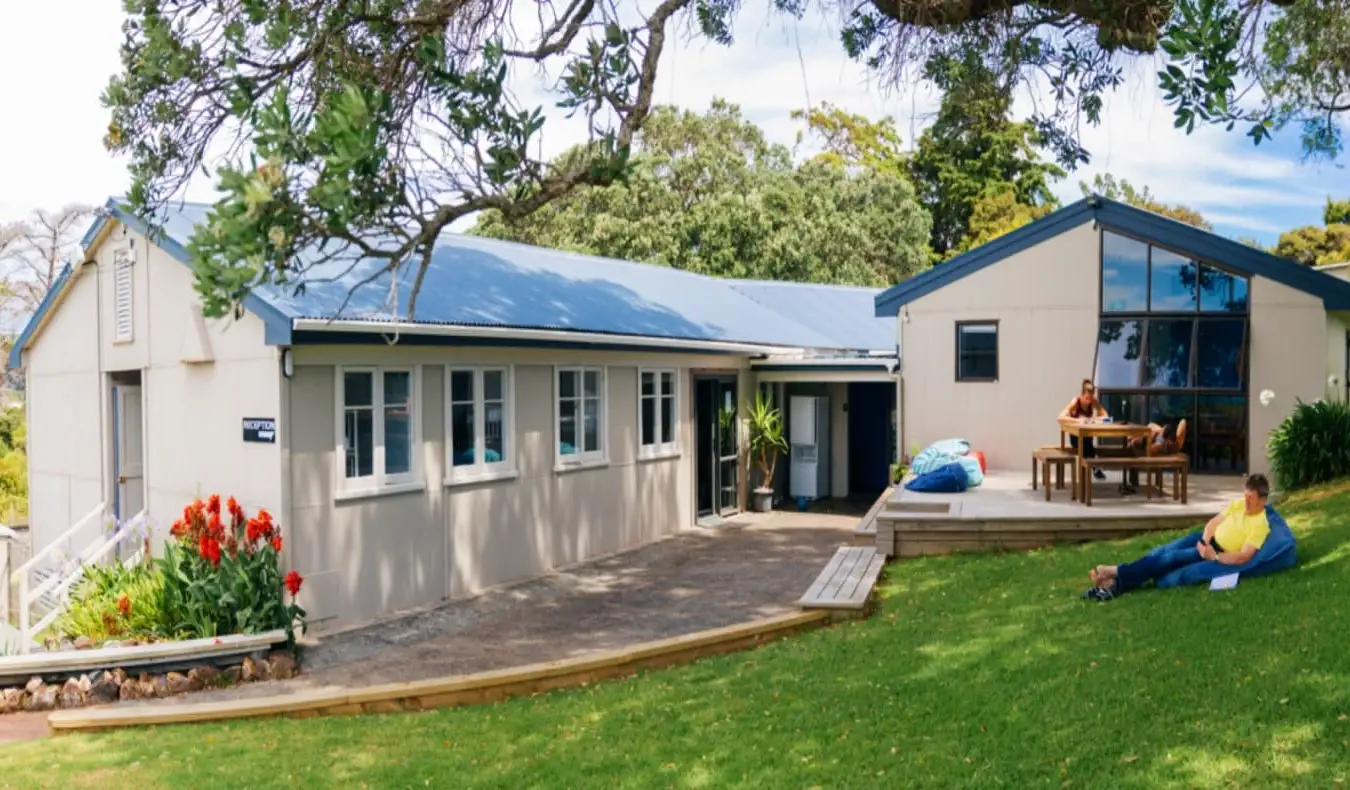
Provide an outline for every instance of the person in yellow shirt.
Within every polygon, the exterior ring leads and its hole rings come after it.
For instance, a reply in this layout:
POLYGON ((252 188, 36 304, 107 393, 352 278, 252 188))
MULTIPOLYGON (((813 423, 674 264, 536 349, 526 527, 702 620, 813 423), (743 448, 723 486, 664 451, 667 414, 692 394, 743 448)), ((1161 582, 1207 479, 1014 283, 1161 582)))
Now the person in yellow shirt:
POLYGON ((1193 547, 1148 554, 1133 562, 1116 565, 1099 565, 1088 573, 1093 584, 1082 596, 1087 599, 1106 601, 1183 567, 1200 562, 1215 561, 1225 565, 1240 566, 1250 561, 1265 543, 1270 531, 1265 509, 1269 493, 1269 483, 1264 475, 1252 474, 1245 479, 1243 497, 1232 502, 1220 513, 1209 521, 1193 547))

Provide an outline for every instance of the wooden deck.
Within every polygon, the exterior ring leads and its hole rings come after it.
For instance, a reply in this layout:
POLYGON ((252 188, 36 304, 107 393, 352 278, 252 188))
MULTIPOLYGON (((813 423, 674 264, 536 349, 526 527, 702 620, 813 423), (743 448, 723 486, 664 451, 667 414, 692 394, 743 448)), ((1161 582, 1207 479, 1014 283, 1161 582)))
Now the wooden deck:
POLYGON ((1093 508, 1070 499, 1068 490, 1055 490, 1051 501, 1045 501, 1043 491, 1033 491, 1028 471, 989 470, 983 485, 962 494, 916 494, 898 486, 876 518, 876 547, 879 554, 904 557, 972 550, 1037 548, 1058 543, 1117 539, 1151 531, 1180 529, 1201 525, 1241 494, 1241 477, 1190 477, 1190 500, 1184 505, 1168 497, 1148 500, 1142 486, 1136 495, 1122 496, 1118 493, 1119 476, 1114 474, 1104 481, 1094 479, 1093 508))
POLYGON ((840 548, 831 559, 804 596, 798 602, 803 609, 861 610, 865 608, 867 601, 887 558, 872 547, 849 546, 840 548))
POLYGON ((859 522, 854 530, 854 546, 875 546, 877 523, 877 517, 887 504, 894 492, 894 487, 887 487, 859 522))

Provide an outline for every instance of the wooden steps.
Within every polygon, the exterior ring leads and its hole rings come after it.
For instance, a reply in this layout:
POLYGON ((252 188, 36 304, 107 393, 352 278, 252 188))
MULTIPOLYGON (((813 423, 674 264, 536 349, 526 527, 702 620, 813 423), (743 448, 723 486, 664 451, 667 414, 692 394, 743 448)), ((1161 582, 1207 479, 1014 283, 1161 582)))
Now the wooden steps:
POLYGON ((861 612, 865 607, 886 560, 885 556, 878 553, 874 547, 846 546, 837 550, 824 569, 798 603, 802 609, 825 609, 846 612, 861 612))

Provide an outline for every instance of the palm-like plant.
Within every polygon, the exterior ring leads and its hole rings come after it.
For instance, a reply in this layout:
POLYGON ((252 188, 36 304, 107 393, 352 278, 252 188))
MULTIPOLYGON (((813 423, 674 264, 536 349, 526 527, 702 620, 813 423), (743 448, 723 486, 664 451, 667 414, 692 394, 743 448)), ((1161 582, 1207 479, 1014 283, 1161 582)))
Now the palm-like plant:
POLYGON ((769 489, 772 483, 779 453, 788 450, 788 444, 784 435, 783 424, 780 410, 772 404, 763 391, 759 392, 748 416, 750 451, 754 462, 761 474, 760 489, 769 489))

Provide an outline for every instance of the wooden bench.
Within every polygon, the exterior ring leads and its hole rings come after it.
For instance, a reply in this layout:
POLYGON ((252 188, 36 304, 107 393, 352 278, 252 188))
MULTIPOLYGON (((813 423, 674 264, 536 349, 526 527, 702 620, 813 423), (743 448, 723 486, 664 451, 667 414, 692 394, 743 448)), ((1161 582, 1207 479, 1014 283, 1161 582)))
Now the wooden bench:
POLYGON ((886 561, 885 555, 878 553, 874 547, 847 546, 839 548, 798 603, 802 609, 860 610, 864 609, 873 588, 886 561))
POLYGON ((1077 491, 1078 485, 1077 478, 1078 470, 1075 462, 1077 458, 1076 453, 1063 447, 1047 446, 1035 449, 1032 454, 1032 487, 1035 491, 1038 486, 1038 468, 1045 490, 1045 501, 1051 500, 1050 467, 1054 466, 1056 475, 1055 488, 1064 489, 1064 468, 1069 467, 1071 475, 1073 490, 1077 491))
POLYGON ((1146 494, 1148 499, 1152 499, 1154 482, 1162 489, 1162 475, 1171 471, 1173 478, 1173 489, 1172 498, 1186 504, 1188 500, 1188 490, 1189 458, 1184 454, 1173 455, 1087 458, 1082 460, 1083 500, 1085 505, 1092 506, 1092 486, 1090 482, 1090 474, 1097 469, 1104 469, 1147 472, 1146 494))

